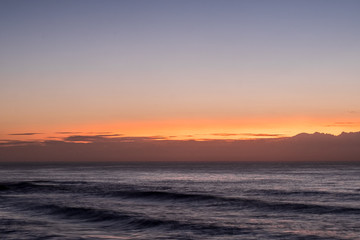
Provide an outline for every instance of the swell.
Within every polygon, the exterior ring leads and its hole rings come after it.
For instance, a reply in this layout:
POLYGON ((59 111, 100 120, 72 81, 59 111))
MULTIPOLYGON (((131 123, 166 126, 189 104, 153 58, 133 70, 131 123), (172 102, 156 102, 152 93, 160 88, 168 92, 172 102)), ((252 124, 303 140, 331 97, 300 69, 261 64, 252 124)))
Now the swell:
MULTIPOLYGON (((70 190, 72 184, 80 184, 83 182, 70 182, 72 181, 66 182, 47 181, 41 180, 38 180, 34 181, 28 181, 8 182, 4 182, 0 183, 0 192, 4 192, 8 191, 17 192, 19 191, 24 192, 48 191, 66 190, 70 190)), ((85 182, 82 183, 85 184, 85 182)))
POLYGON ((318 198, 321 197, 325 197, 335 199, 342 199, 347 198, 345 199, 356 201, 360 201, 360 194, 355 192, 331 192, 327 191, 307 190, 289 190, 267 189, 258 189, 256 190, 252 190, 246 191, 246 193, 250 193, 251 195, 266 196, 287 197, 314 197, 318 198))
MULTIPOLYGON (((182 221, 170 219, 154 218, 150 216, 133 212, 116 211, 105 209, 100 209, 87 207, 71 206, 66 206, 54 204, 46 204, 42 205, 34 205, 26 209, 44 214, 45 214, 53 219, 75 220, 76 223, 91 223, 96 224, 92 227, 100 228, 99 227, 107 231, 114 229, 117 230, 135 230, 154 229, 160 231, 170 231, 174 230, 179 231, 189 231, 203 235, 213 236, 230 235, 252 236, 255 232, 266 235, 269 239, 311 239, 326 240, 330 239, 339 240, 339 238, 333 237, 325 237, 309 233, 310 234, 302 234, 294 232, 263 232, 263 230, 257 227, 252 226, 246 227, 230 226, 201 221, 201 222, 188 219, 182 221)), ((16 231, 9 231, 9 234, 16 231)), ((29 224, 25 220, 24 223, 29 224)))
MULTIPOLYGON (((4 182, 0 182, 0 192, 11 191, 45 191, 47 190, 52 191, 65 190, 71 192, 81 192, 86 193, 93 192, 97 192, 105 194, 119 195, 123 195, 131 197, 142 197, 168 198, 184 199, 193 198, 203 198, 205 195, 187 193, 180 193, 161 191, 144 190, 140 189, 136 185, 122 184, 106 184, 106 186, 100 185, 96 183, 91 183, 83 181, 59 181, 37 180, 32 181, 4 182)), ((356 189, 354 193, 348 192, 333 192, 323 191, 297 190, 293 191, 289 190, 271 189, 258 189, 254 190, 243 191, 252 195, 281 196, 328 196, 352 198, 360 199, 360 194, 357 193, 360 189, 356 189)), ((166 189, 170 189, 168 186, 166 189)))
MULTIPOLYGON (((187 193, 171 191, 163 191, 138 189, 134 186, 126 185, 94 185, 86 183, 74 182, 31 181, 26 182, 10 182, 0 184, 0 192, 15 191, 19 191, 23 193, 34 191, 45 192, 63 192, 95 195, 103 197, 112 197, 129 198, 139 200, 148 200, 157 201, 161 204, 162 201, 168 201, 187 204, 196 202, 212 204, 219 206, 223 205, 241 208, 250 208, 262 210, 276 211, 280 212, 285 211, 290 211, 303 213, 326 214, 360 214, 360 208, 341 206, 321 205, 309 203, 281 202, 273 202, 255 198, 233 197, 229 197, 209 194, 191 193, 187 193), (122 187, 122 191, 117 189, 122 187)), ((269 189, 271 190, 262 190, 263 194, 258 197, 266 198, 269 193, 287 195, 289 192, 269 189)), ((290 194, 301 194, 301 191, 295 191, 290 194)), ((310 192, 305 192, 305 194, 310 194, 310 192)))
POLYGON ((250 190, 246 192, 253 193, 263 195, 284 196, 330 196, 337 195, 345 197, 350 197, 355 196, 360 197, 359 193, 343 192, 336 192, 320 191, 312 190, 314 191, 308 190, 297 190, 293 191, 289 190, 269 189, 259 189, 255 190, 250 190))
MULTIPOLYGON (((26 190, 31 191, 44 190, 48 189, 53 191, 58 190, 79 191, 86 192, 90 189, 95 190, 100 192, 103 190, 115 191, 120 188, 129 190, 127 194, 130 196, 140 197, 145 196, 145 197, 153 195, 153 191, 137 191, 138 186, 134 185, 124 184, 106 184, 106 186, 100 185, 94 182, 93 183, 82 181, 61 181, 39 180, 34 180, 32 181, 4 182, 0 182, 0 191, 21 191, 26 190), (134 191, 133 193, 130 191, 134 191)), ((360 194, 357 193, 360 189, 355 189, 353 193, 349 192, 334 192, 310 190, 297 190, 293 191, 289 190, 271 189, 257 189, 253 190, 245 190, 244 192, 256 195, 260 195, 287 196, 328 196, 351 197, 355 197, 360 198, 360 194)), ((161 192, 156 192, 156 197, 169 196, 167 192, 161 192)), ((191 194, 181 194, 176 197, 181 198, 188 198, 191 194)), ((117 192, 125 193, 127 192, 121 190, 117 192)), ((167 187, 163 189, 171 189, 167 187)))
POLYGON ((294 211, 303 213, 330 214, 337 214, 341 213, 348 214, 360 214, 360 208, 356 208, 339 206, 335 206, 311 204, 300 203, 282 202, 274 202, 266 201, 258 199, 250 198, 228 197, 204 194, 187 193, 183 193, 159 191, 137 191, 133 190, 131 191, 121 191, 113 192, 112 195, 117 196, 129 198, 143 198, 157 200, 182 201, 191 202, 203 202, 205 201, 210 203, 232 205, 230 206, 253 208, 261 209, 265 210, 278 211, 294 211))
POLYGON ((246 229, 237 227, 225 226, 215 224, 197 223, 188 221, 184 222, 168 219, 153 218, 149 216, 142 214, 130 212, 123 212, 104 209, 98 209, 86 207, 77 207, 63 206, 52 204, 46 204, 30 209, 37 211, 53 216, 57 216, 65 219, 78 220, 91 223, 104 223, 104 226, 118 227, 136 229, 159 228, 164 228, 168 229, 200 231, 203 233, 214 234, 242 234, 250 232, 246 229))

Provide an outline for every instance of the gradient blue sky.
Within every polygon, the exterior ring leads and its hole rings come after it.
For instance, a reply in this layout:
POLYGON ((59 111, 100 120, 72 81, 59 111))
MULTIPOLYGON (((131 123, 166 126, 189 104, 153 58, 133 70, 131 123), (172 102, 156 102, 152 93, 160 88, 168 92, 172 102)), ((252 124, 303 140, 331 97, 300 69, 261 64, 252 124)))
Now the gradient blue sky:
POLYGON ((360 130, 360 1, 343 0, 281 1, 274 0, 260 1, 136 1, 33 1, 1 0, 0 5, 0 99, 1 108, 0 129, 1 138, 9 138, 8 134, 27 131, 47 133, 65 130, 92 129, 138 135, 171 134, 172 127, 174 134, 199 133, 210 133, 219 131, 292 134, 303 131, 310 132, 315 130, 336 133, 346 130, 360 130), (213 121, 217 123, 207 123, 205 128, 201 128, 202 121, 213 121), (164 130, 161 126, 161 121, 171 126, 164 130), (264 123, 275 122, 271 126, 264 123))

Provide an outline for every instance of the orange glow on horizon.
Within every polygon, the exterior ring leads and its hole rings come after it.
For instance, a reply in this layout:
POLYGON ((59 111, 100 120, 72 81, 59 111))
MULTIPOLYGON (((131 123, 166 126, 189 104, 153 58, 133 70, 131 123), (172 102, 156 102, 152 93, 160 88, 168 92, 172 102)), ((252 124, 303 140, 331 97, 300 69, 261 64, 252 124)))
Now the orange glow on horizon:
POLYGON ((344 131, 349 132, 360 131, 360 122, 353 119, 339 119, 296 117, 285 117, 283 118, 253 118, 231 119, 172 119, 141 121, 118 121, 99 123, 78 124, 63 126, 49 126, 38 129, 17 129, 17 131, 7 132, 3 132, 0 139, 7 140, 38 140, 36 141, 56 139, 60 140, 67 136, 76 135, 104 135, 119 134, 119 136, 131 136, 136 137, 153 136, 157 136, 172 140, 187 140, 191 139, 195 140, 214 139, 250 139, 267 138, 290 137, 303 132, 309 133, 320 132, 337 135, 344 131))

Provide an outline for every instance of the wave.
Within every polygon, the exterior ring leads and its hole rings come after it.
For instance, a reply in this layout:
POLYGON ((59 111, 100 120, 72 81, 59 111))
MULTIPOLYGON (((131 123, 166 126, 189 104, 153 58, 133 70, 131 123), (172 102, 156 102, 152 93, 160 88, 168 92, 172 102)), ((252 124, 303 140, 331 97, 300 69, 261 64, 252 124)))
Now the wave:
POLYGON ((203 233, 214 234, 243 234, 250 231, 244 228, 243 228, 213 224, 200 223, 188 221, 184 222, 170 219, 161 219, 155 218, 142 214, 130 212, 122 212, 104 209, 98 209, 87 207, 77 207, 63 206, 52 204, 45 205, 42 205, 31 209, 34 210, 44 212, 50 215, 58 216, 67 219, 73 219, 93 223, 104 223, 104 226, 131 228, 139 229, 154 228, 164 228, 168 229, 200 231, 203 233))
POLYGON ((118 191, 111 194, 114 196, 119 196, 127 198, 143 198, 157 200, 182 201, 186 201, 197 202, 202 201, 213 202, 217 204, 224 204, 232 206, 254 208, 276 211, 294 211, 303 213, 330 214, 348 213, 353 214, 360 214, 360 208, 356 208, 339 206, 319 205, 317 204, 285 202, 274 202, 266 201, 259 199, 250 198, 228 197, 205 194, 187 193, 170 192, 160 191, 143 191, 134 190, 130 191, 118 191))
MULTIPOLYGON (((303 196, 328 195, 334 194, 333 192, 321 191, 311 191, 299 190, 291 191, 287 190, 271 189, 259 189, 255 190, 250 190, 246 192, 253 193, 258 193, 267 195, 284 196, 293 196, 291 195, 299 196, 297 195, 303 196)), ((343 193, 346 194, 348 193, 343 193)))
POLYGON ((14 192, 30 192, 49 191, 53 192, 58 191, 66 191, 79 190, 79 189, 75 187, 84 184, 84 185, 89 184, 85 182, 65 181, 60 181, 62 182, 54 181, 36 180, 34 181, 30 181, 8 182, 4 182, 0 183, 0 193, 3 192, 9 191, 14 192))
POLYGON ((8 183, 4 183, 0 184, 0 193, 9 192, 19 192, 23 193, 36 192, 50 192, 61 191, 66 190, 66 187, 61 185, 49 184, 42 183, 36 182, 18 182, 12 183, 14 182, 10 182, 8 183))
POLYGON ((360 199, 360 195, 359 193, 349 192, 331 192, 327 191, 307 190, 295 190, 293 191, 289 190, 269 189, 257 189, 255 190, 250 190, 246 191, 246 193, 255 194, 255 195, 276 196, 282 196, 289 197, 287 196, 300 197, 305 197, 303 196, 312 197, 332 197, 349 198, 360 199))
POLYGON ((33 184, 29 182, 13 182, 15 183, 10 182, 8 183, 4 183, 0 184, 0 191, 4 191, 17 189, 21 189, 31 187, 33 186, 33 184))
MULTIPOLYGON (((26 182, 9 182, 0 184, 0 192, 13 191, 20 191, 24 193, 31 191, 49 192, 59 192, 59 191, 71 193, 96 195, 102 197, 112 197, 129 198, 139 200, 147 200, 158 201, 160 205, 164 201, 168 201, 187 204, 197 202, 201 203, 213 204, 217 206, 227 206, 236 207, 241 209, 248 208, 281 212, 288 211, 304 213, 325 214, 360 214, 360 208, 341 206, 321 205, 313 203, 304 203, 273 201, 264 200, 269 194, 302 194, 302 191, 297 191, 267 190, 260 190, 262 199, 255 198, 235 197, 229 197, 218 195, 169 191, 165 191, 137 189, 128 185, 97 185, 87 183, 71 182, 36 181, 30 181, 26 182), (123 190, 116 190, 119 188, 123 188, 123 190)), ((304 194, 310 194, 310 192, 304 192, 304 194)), ((318 194, 324 194, 324 192, 318 192, 318 194)))
POLYGON ((204 200, 202 201, 213 200, 219 200, 219 197, 213 195, 209 195, 188 193, 170 192, 166 191, 158 191, 136 190, 132 189, 134 190, 120 190, 108 193, 112 196, 130 198, 141 198, 159 200, 174 200, 179 201, 177 200, 199 201, 204 200))

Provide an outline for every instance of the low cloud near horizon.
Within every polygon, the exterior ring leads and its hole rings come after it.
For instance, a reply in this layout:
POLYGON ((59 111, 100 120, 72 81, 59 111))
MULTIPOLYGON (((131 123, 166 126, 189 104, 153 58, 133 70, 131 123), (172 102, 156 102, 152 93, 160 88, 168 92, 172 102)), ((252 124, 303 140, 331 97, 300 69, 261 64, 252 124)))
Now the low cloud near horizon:
POLYGON ((337 136, 319 133, 309 134, 304 133, 291 137, 244 140, 231 140, 217 139, 201 141, 189 140, 170 140, 161 136, 143 137, 130 137, 119 134, 73 135, 65 137, 61 140, 29 141, 10 140, 0 142, 0 162, 83 162, 151 161, 356 161, 360 161, 360 131, 351 133, 343 133, 337 136))
POLYGON ((284 134, 273 134, 257 133, 214 133, 210 135, 217 136, 226 137, 235 136, 239 136, 256 137, 277 137, 284 136, 284 134))
POLYGON ((26 132, 28 133, 13 133, 7 135, 16 136, 28 136, 41 134, 43 133, 26 132))

